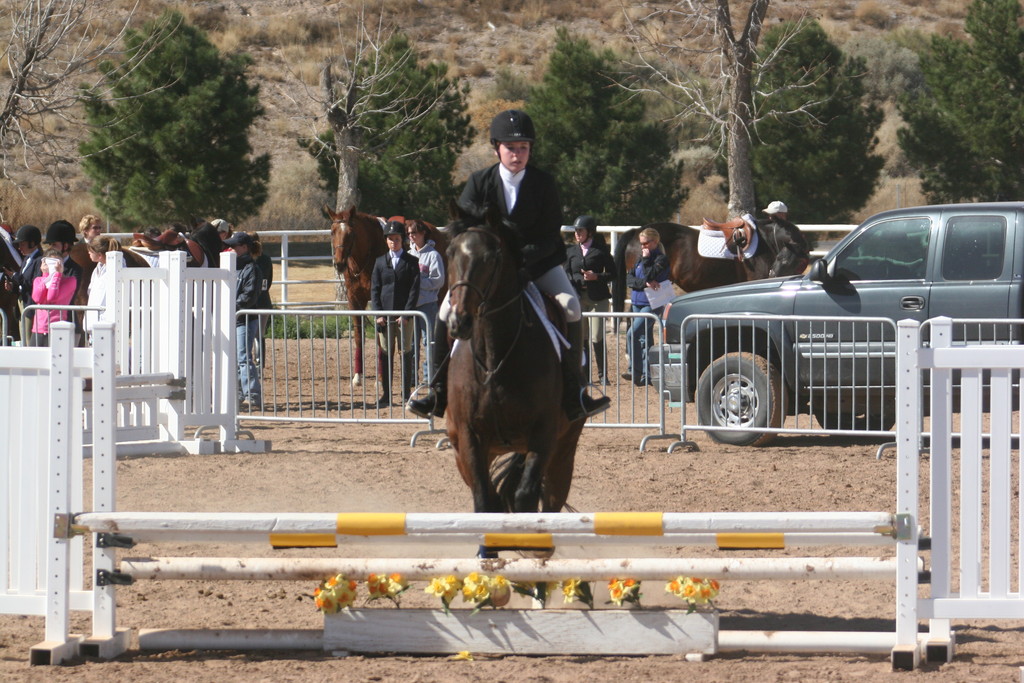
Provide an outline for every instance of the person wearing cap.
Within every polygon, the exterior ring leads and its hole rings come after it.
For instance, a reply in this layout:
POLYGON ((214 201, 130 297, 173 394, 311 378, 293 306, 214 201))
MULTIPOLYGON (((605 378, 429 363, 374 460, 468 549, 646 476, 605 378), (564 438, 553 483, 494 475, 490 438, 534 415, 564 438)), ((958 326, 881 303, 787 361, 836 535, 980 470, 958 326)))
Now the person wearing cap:
MULTIPOLYGON (((490 206, 497 208, 508 226, 516 233, 522 249, 523 269, 541 291, 551 296, 565 310, 570 348, 562 356, 563 406, 570 421, 586 418, 606 410, 611 402, 607 397, 591 398, 584 389, 580 372, 582 315, 579 300, 562 266, 566 258, 564 243, 561 236, 562 213, 557 184, 553 176, 528 163, 537 134, 532 119, 521 110, 507 110, 495 115, 490 126, 490 140, 498 161, 491 167, 472 173, 458 202, 461 210, 481 222, 490 206)), ((447 338, 441 343, 440 332, 435 342, 435 374, 426 397, 409 401, 409 411, 421 416, 443 416, 447 403, 447 338)), ((439 318, 444 322, 450 311, 447 296, 439 311, 439 318)))
POLYGON ((24 225, 19 228, 14 237, 13 242, 21 256, 21 268, 16 272, 9 269, 3 270, 5 276, 3 286, 8 291, 17 292, 19 305, 27 325, 31 325, 33 314, 32 310, 25 314, 24 309, 33 304, 32 295, 33 282, 41 273, 42 250, 41 248, 42 236, 39 228, 33 225, 24 225))
POLYGON ((769 205, 762 212, 773 218, 777 217, 788 221, 788 208, 786 204, 780 201, 776 200, 769 203, 769 205))
POLYGON ((226 239, 232 234, 232 225, 223 219, 217 218, 210 221, 210 224, 216 228, 222 240, 226 239))
MULTIPOLYGON (((241 408, 252 410, 262 410, 262 390, 259 375, 256 369, 253 357, 253 350, 259 334, 259 317, 255 315, 246 315, 236 318, 236 354, 238 369, 238 401, 241 408)), ((247 233, 240 230, 223 242, 237 253, 236 269, 238 273, 236 295, 236 311, 256 308, 261 291, 263 276, 253 258, 251 252, 255 240, 247 233)))
MULTIPOLYGON (((405 222, 393 220, 386 223, 384 230, 388 250, 375 261, 371 277, 371 306, 373 310, 411 311, 416 309, 419 298, 421 282, 418 259, 403 249, 405 233, 405 222)), ((396 344, 401 343, 402 365, 403 402, 408 399, 415 384, 414 326, 412 317, 396 318, 378 315, 376 322, 379 346, 386 352, 384 362, 379 368, 378 373, 382 388, 382 394, 376 405, 377 409, 391 406, 391 386, 390 377, 396 344)))
MULTIPOLYGON (((573 224, 575 243, 567 247, 566 273, 578 294, 582 312, 609 312, 611 294, 609 287, 615 273, 614 261, 597 228, 597 220, 590 215, 580 215, 573 224)), ((605 346, 605 318, 593 317, 589 319, 589 336, 591 349, 597 370, 598 382, 603 385, 607 385, 605 346)), ((590 354, 584 354, 584 376, 589 381, 591 374, 590 354)))
POLYGON ((66 220, 61 219, 51 223, 47 230, 44 241, 49 247, 58 250, 63 263, 63 275, 76 278, 77 282, 83 282, 83 268, 71 258, 71 251, 78 239, 74 226, 66 220))
POLYGON ((801 249, 804 255, 809 255, 810 251, 810 245, 800 229, 793 223, 788 220, 788 216, 789 210, 787 205, 781 201, 776 200, 771 202, 762 212, 769 217, 763 222, 768 223, 775 223, 778 228, 789 234, 794 243, 801 249))

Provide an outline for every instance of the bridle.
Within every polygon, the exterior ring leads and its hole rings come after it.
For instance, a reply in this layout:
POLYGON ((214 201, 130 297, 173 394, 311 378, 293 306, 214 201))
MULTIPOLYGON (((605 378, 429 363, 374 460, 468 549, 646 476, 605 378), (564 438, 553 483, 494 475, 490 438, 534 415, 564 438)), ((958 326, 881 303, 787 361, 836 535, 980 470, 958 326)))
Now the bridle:
MULTIPOLYGON (((485 291, 469 279, 461 279, 450 285, 449 292, 453 292, 459 288, 466 288, 478 295, 480 302, 477 313, 479 317, 486 317, 496 314, 522 298, 522 291, 515 294, 502 304, 492 307, 491 298, 498 283, 497 277, 490 277, 485 291)), ((488 231, 476 227, 467 229, 465 233, 474 232, 485 236, 489 239, 497 242, 495 249, 483 257, 484 261, 488 262, 492 261, 492 254, 496 254, 497 262, 491 272, 496 273, 500 272, 504 261, 504 255, 497 237, 488 231)))
MULTIPOLYGON (((486 289, 480 287, 469 279, 463 278, 450 285, 449 294, 460 288, 468 289, 479 297, 479 304, 475 317, 486 318, 500 312, 515 303, 520 303, 520 314, 515 334, 499 362, 492 368, 488 368, 478 355, 475 347, 472 354, 475 366, 484 376, 480 384, 486 385, 501 370, 515 348, 522 334, 526 318, 522 288, 505 302, 495 306, 491 306, 491 299, 498 284, 498 277, 490 277, 486 289)), ((489 231, 478 228, 469 228, 464 232, 476 232, 495 242, 496 249, 482 257, 485 262, 493 261, 492 254, 497 254, 496 268, 489 270, 493 273, 499 273, 504 263, 505 256, 498 238, 489 231)))

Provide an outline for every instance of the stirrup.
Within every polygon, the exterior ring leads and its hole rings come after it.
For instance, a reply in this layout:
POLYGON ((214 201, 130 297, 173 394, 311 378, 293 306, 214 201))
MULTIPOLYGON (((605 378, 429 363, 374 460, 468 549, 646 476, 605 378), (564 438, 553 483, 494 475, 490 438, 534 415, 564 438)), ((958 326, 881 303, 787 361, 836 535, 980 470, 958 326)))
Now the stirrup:
POLYGON ((598 398, 591 398, 585 391, 581 391, 580 402, 584 415, 589 418, 599 414, 610 408, 610 398, 606 396, 602 396, 598 398))
POLYGON ((446 406, 441 405, 436 391, 432 387, 426 396, 422 398, 414 399, 410 398, 406 405, 407 410, 417 416, 428 419, 434 417, 443 418, 446 406))

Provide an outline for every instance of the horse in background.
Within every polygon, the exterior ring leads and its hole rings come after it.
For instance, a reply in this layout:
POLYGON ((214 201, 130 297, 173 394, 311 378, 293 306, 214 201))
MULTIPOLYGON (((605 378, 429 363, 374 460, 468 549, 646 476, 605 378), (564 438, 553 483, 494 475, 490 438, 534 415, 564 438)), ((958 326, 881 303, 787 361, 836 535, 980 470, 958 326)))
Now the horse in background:
POLYGON ((205 224, 191 236, 184 235, 175 228, 170 228, 155 236, 145 233, 134 233, 131 245, 125 253, 132 252, 146 259, 151 266, 155 266, 160 253, 166 251, 183 251, 187 256, 187 267, 217 267, 218 254, 223 250, 223 245, 215 228, 210 227, 217 242, 210 241, 208 231, 203 234, 204 239, 200 239, 199 231, 209 224, 205 224))
POLYGON ((689 292, 764 278, 799 274, 805 270, 810 260, 810 250, 807 241, 796 226, 788 227, 774 221, 761 221, 758 226, 759 242, 755 255, 742 260, 734 259, 706 258, 698 253, 697 245, 699 231, 691 227, 673 223, 653 223, 627 231, 620 236, 615 249, 614 257, 616 268, 612 297, 613 311, 620 312, 628 296, 625 280, 626 273, 632 270, 640 256, 639 234, 642 229, 651 228, 657 230, 670 265, 670 280, 685 292, 689 292))
POLYGON ((565 506, 571 484, 577 443, 585 421, 569 422, 561 406, 562 386, 561 362, 543 323, 524 293, 527 282, 520 273, 520 253, 515 235, 502 224, 500 217, 491 215, 484 226, 471 225, 463 215, 450 225, 449 270, 449 301, 451 312, 446 321, 450 334, 458 340, 449 362, 448 436, 456 452, 459 472, 472 492, 475 512, 538 512, 558 512, 565 506))
MULTIPOLYGON (((358 212, 355 205, 346 210, 336 212, 325 204, 324 211, 331 221, 332 258, 335 270, 344 283, 349 310, 364 311, 370 301, 372 271, 375 260, 387 251, 387 246, 383 233, 381 221, 377 217, 358 212)), ((355 349, 352 364, 352 386, 361 386, 363 379, 363 316, 353 316, 355 349)))

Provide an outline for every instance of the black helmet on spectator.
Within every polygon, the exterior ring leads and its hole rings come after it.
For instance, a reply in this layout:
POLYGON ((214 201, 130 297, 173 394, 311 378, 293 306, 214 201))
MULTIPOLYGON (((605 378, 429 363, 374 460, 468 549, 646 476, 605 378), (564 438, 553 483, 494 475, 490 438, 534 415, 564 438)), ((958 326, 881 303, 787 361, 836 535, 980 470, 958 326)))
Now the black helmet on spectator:
POLYGON ((77 237, 75 229, 67 220, 59 220, 54 222, 48 227, 45 238, 45 242, 50 244, 57 242, 72 244, 77 241, 77 237))
POLYGON ((13 241, 16 244, 23 242, 28 242, 36 244, 40 244, 42 240, 39 228, 33 225, 23 225, 18 230, 13 241))
POLYGON ((505 110, 495 116, 491 123, 490 130, 491 143, 496 144, 502 142, 515 142, 520 141, 533 142, 536 137, 534 125, 531 118, 525 112, 518 110, 505 110))
POLYGON ((594 217, 587 215, 580 215, 575 220, 573 225, 574 229, 584 229, 588 231, 588 234, 594 234, 597 229, 597 222, 594 217))

